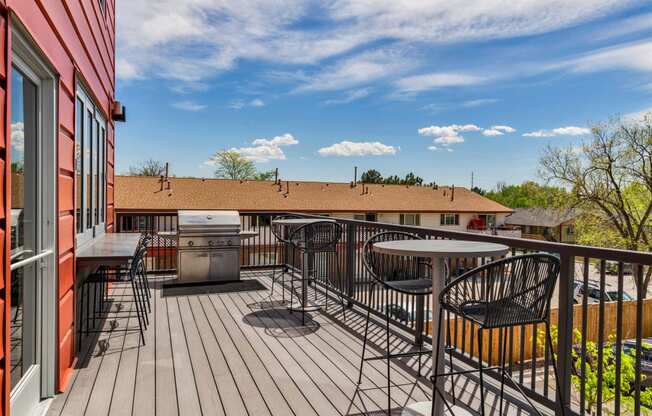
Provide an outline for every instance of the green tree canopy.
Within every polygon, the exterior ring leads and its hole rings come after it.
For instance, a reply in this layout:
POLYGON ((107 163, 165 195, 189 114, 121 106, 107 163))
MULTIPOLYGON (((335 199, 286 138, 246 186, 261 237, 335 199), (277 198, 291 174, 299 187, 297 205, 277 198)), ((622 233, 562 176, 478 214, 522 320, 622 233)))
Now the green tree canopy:
POLYGON ((404 185, 421 186, 423 183, 423 178, 416 175, 412 172, 408 173, 403 179, 397 175, 391 175, 384 178, 378 170, 370 169, 362 173, 360 183, 377 184, 383 184, 404 185))
POLYGON ((242 180, 256 180, 267 181, 273 178, 275 174, 274 170, 266 171, 258 171, 252 161, 244 157, 236 151, 232 150, 223 150, 215 153, 211 158, 217 167, 214 173, 215 178, 242 180))
POLYGON ((484 196, 510 208, 554 207, 558 207, 567 205, 569 201, 569 194, 564 188, 551 186, 542 185, 532 181, 526 181, 519 185, 507 185, 503 183, 499 183, 494 190, 487 192, 480 190, 475 192, 485 195, 484 196))

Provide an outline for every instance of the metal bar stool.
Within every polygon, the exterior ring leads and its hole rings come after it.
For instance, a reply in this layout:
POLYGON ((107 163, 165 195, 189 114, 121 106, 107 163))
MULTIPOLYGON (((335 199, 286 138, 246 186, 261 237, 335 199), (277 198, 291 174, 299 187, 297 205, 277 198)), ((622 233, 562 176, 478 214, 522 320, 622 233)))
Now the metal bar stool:
MULTIPOLYGON (((561 396, 561 391, 553 349, 549 322, 550 302, 559 273, 560 263, 558 258, 549 254, 529 254, 498 260, 466 272, 447 285, 440 294, 440 308, 437 329, 437 344, 439 340, 443 311, 447 311, 478 325, 478 369, 469 371, 455 371, 432 375, 433 387, 433 399, 435 394, 443 397, 436 387, 436 378, 479 372, 480 385, 481 414, 485 415, 483 373, 489 369, 499 369, 501 374, 500 403, 499 414, 503 414, 504 383, 507 379, 522 395, 537 414, 542 415, 505 368, 507 342, 507 330, 511 327, 545 323, 547 346, 551 354, 557 390, 561 396), (502 331, 501 366, 483 367, 483 331, 498 329, 502 331)), ((438 369, 438 355, 433 368, 438 369)))
MULTIPOLYGON (((418 308, 424 309, 424 301, 432 292, 432 280, 429 276, 430 266, 426 259, 415 257, 386 255, 373 251, 373 245, 381 242, 401 240, 421 240, 419 236, 405 232, 397 231, 390 231, 376 234, 367 240, 363 247, 363 259, 364 267, 372 278, 371 284, 369 288, 369 298, 373 305, 376 286, 416 298, 418 308)), ((390 316, 393 306, 388 304, 383 307, 385 318, 386 342, 386 353, 379 356, 365 357, 368 341, 368 333, 370 317, 370 308, 367 309, 364 338, 359 371, 358 384, 361 384, 364 362, 374 360, 387 360, 387 413, 391 414, 391 359, 418 356, 418 375, 421 376, 421 355, 433 353, 428 350, 423 351, 423 341, 418 342, 418 351, 405 353, 391 354, 390 341, 390 316)), ((423 328, 416 328, 417 331, 423 331, 423 328)))
MULTIPOLYGON (((292 259, 290 264, 294 264, 294 252, 292 249, 289 237, 293 230, 292 231, 288 225, 279 224, 274 222, 281 220, 302 218, 297 215, 284 215, 280 216, 276 216, 272 219, 271 226, 271 230, 275 240, 274 250, 275 258, 277 257, 280 249, 282 262, 282 267, 280 275, 281 280, 282 302, 285 303, 285 276, 289 269, 288 262, 291 255, 292 259)), ((270 298, 273 297, 276 280, 277 282, 276 268, 274 268, 272 272, 272 284, 270 298)))
MULTIPOLYGON (((318 221, 309 223, 300 226, 292 232, 289 239, 291 247, 295 249, 303 255, 302 264, 302 269, 307 271, 307 275, 301 274, 301 278, 297 279, 292 273, 291 290, 291 304, 292 302, 292 295, 296 294, 301 306, 299 310, 302 312, 302 323, 305 324, 305 313, 307 310, 307 284, 310 277, 314 272, 309 269, 309 264, 303 264, 316 254, 330 254, 335 256, 335 264, 338 280, 340 277, 340 260, 337 245, 341 239, 343 230, 341 225, 333 221, 318 221), (302 287, 301 296, 297 293, 295 284, 298 280, 302 287)), ((333 278, 327 269, 326 278, 324 283, 326 290, 325 307, 328 311, 329 288, 336 289, 333 283, 333 278)), ((346 322, 346 303, 340 290, 334 290, 340 300, 342 307, 343 318, 346 322)), ((317 281, 316 277, 313 276, 313 280, 317 281)), ((320 305, 315 305, 316 309, 320 305)))

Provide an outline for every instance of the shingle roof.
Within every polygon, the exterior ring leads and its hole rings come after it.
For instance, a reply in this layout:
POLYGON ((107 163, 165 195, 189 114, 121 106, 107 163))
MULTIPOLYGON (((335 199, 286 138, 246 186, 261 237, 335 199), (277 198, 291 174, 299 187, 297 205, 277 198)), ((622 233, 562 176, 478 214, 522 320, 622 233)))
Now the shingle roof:
POLYGON ((150 211, 168 211, 182 209, 231 209, 243 211, 263 211, 276 212, 289 211, 312 212, 441 212, 510 213, 510 209, 461 187, 455 187, 452 201, 450 187, 439 188, 396 185, 359 185, 355 188, 346 183, 306 182, 290 181, 288 193, 287 181, 283 181, 280 186, 271 181, 248 181, 193 178, 169 178, 169 191, 166 184, 161 191, 160 177, 115 176, 115 206, 117 210, 150 211))
POLYGON ((576 211, 572 209, 538 208, 518 208, 514 210, 514 213, 505 218, 505 224, 512 225, 526 225, 531 226, 554 227, 566 222, 574 219, 577 215, 576 211))

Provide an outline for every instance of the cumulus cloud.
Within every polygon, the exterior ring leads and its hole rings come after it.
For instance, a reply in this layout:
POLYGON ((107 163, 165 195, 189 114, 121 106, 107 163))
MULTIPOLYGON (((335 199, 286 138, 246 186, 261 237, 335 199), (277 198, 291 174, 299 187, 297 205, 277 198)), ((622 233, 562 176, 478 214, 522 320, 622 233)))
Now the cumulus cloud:
POLYGON ((577 136, 590 134, 590 130, 589 128, 573 126, 568 126, 564 127, 555 128, 550 130, 541 130, 530 132, 523 134, 524 137, 545 137, 568 136, 577 136))
POLYGON ((270 139, 261 138, 253 141, 252 146, 228 149, 237 152, 245 158, 255 162, 259 162, 263 163, 272 160, 285 160, 286 157, 282 147, 299 144, 299 141, 293 137, 293 135, 287 133, 282 135, 276 136, 270 139))
POLYGON ((208 106, 201 104, 200 104, 190 100, 185 100, 183 101, 179 101, 172 104, 172 106, 178 109, 185 111, 189 111, 194 112, 203 110, 208 106))
POLYGON ((506 125, 495 125, 491 127, 491 129, 501 131, 505 133, 512 133, 516 132, 516 129, 510 126, 506 125))
POLYGON ((364 142, 342 141, 330 146, 319 149, 318 152, 321 156, 341 156, 345 157, 356 156, 371 156, 394 155, 401 149, 399 147, 387 145, 377 141, 373 142, 364 142))
POLYGON ((465 139, 458 133, 463 132, 481 131, 483 129, 473 124, 460 125, 454 124, 447 126, 432 126, 421 128, 418 131, 419 135, 424 136, 432 136, 436 138, 432 142, 444 146, 449 146, 453 144, 465 142, 465 139))
POLYGON ((485 136, 497 136, 505 134, 501 131, 497 129, 492 128, 490 129, 484 129, 481 133, 485 136))
POLYGON ((16 150, 20 152, 24 152, 24 122, 15 122, 17 123, 12 123, 10 127, 11 131, 11 137, 10 135, 12 149, 16 150))

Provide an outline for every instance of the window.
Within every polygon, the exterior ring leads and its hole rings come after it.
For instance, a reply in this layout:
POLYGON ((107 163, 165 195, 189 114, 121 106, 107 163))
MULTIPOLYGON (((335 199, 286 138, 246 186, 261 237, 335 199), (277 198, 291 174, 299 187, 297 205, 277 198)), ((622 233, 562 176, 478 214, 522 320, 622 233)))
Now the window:
POLYGON ((416 225, 416 226, 420 225, 420 214, 400 214, 399 218, 401 226, 402 225, 416 225))
POLYGON ((375 213, 366 213, 364 214, 354 214, 353 217, 356 220, 362 221, 375 222, 377 221, 377 217, 375 213))
POLYGON ((440 225, 459 225, 459 214, 441 214, 440 219, 440 225))
POLYGON ((104 232, 105 219, 106 185, 106 121, 96 105, 88 96, 81 85, 78 85, 75 116, 76 120, 75 142, 76 170, 77 179, 76 183, 77 203, 76 212, 78 245, 87 241, 104 232))
POLYGON ((484 222, 486 228, 494 228, 496 225, 496 215, 494 214, 483 214, 478 217, 484 222))

